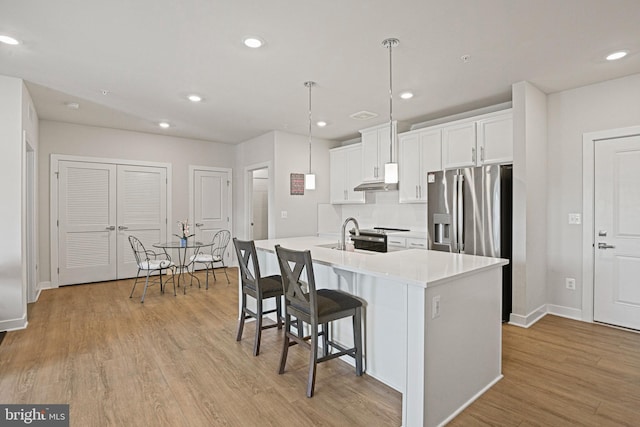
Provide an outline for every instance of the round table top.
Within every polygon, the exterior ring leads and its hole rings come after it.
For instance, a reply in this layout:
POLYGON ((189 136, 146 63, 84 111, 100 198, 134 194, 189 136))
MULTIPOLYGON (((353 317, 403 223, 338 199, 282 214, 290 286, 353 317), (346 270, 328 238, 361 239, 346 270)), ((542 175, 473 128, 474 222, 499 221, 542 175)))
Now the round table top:
POLYGON ((196 248, 205 246, 209 246, 213 244, 212 242, 206 243, 201 242, 191 239, 187 239, 186 245, 179 240, 177 240, 166 242, 155 243, 151 246, 158 248, 168 249, 191 248, 196 248))

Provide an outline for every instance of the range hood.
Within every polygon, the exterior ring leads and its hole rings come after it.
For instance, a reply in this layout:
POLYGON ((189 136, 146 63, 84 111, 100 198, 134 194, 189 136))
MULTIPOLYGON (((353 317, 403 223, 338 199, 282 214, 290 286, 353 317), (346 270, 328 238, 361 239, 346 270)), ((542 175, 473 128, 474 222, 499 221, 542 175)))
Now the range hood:
POLYGON ((354 191, 391 191, 398 190, 398 183, 389 184, 382 182, 365 182, 360 184, 354 188, 354 191))

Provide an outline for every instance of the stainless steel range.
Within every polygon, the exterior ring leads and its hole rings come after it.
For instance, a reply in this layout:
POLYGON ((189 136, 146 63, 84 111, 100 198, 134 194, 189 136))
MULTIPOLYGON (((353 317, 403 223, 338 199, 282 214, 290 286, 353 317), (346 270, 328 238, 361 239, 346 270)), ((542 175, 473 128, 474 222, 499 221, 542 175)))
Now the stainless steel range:
POLYGON ((351 240, 354 244, 355 249, 359 249, 380 252, 387 252, 388 250, 387 240, 389 234, 396 232, 406 232, 411 230, 405 229, 381 227, 375 227, 372 229, 359 229, 359 235, 355 235, 355 228, 349 231, 351 240))

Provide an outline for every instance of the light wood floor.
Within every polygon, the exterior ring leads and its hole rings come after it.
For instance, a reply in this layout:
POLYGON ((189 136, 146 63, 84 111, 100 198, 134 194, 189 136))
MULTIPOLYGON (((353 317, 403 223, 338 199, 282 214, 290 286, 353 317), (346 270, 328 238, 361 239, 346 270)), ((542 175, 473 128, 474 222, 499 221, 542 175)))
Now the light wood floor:
MULTIPOLYGON (((243 342, 235 343, 237 307, 237 270, 230 269, 231 286, 219 277, 209 290, 189 288, 186 295, 160 294, 157 286, 150 288, 144 304, 139 304, 140 285, 136 291, 138 298, 128 299, 132 281, 109 282, 43 291, 38 302, 29 306, 29 327, 24 331, 9 332, 0 346, 0 403, 70 403, 72 426, 290 426, 313 425, 336 426, 398 426, 401 422, 401 394, 367 376, 356 377, 352 368, 338 359, 319 365, 315 397, 305 398, 308 351, 294 347, 290 350, 287 373, 277 376, 281 334, 274 329, 264 331, 260 357, 252 357, 253 323, 247 325, 243 342)), ((636 426, 640 424, 640 334, 549 316, 527 329, 503 325, 503 372, 505 377, 449 424, 453 426, 636 426)))

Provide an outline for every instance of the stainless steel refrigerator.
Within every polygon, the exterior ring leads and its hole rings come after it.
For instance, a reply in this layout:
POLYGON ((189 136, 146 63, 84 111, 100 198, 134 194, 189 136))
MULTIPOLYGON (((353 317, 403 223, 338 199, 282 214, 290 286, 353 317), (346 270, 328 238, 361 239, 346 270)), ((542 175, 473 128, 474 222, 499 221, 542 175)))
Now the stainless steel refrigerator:
POLYGON ((512 248, 512 165, 493 165, 488 166, 433 172, 427 174, 428 194, 428 249, 510 259, 510 263, 503 267, 503 301, 502 320, 508 321, 512 305, 511 258, 512 248))

